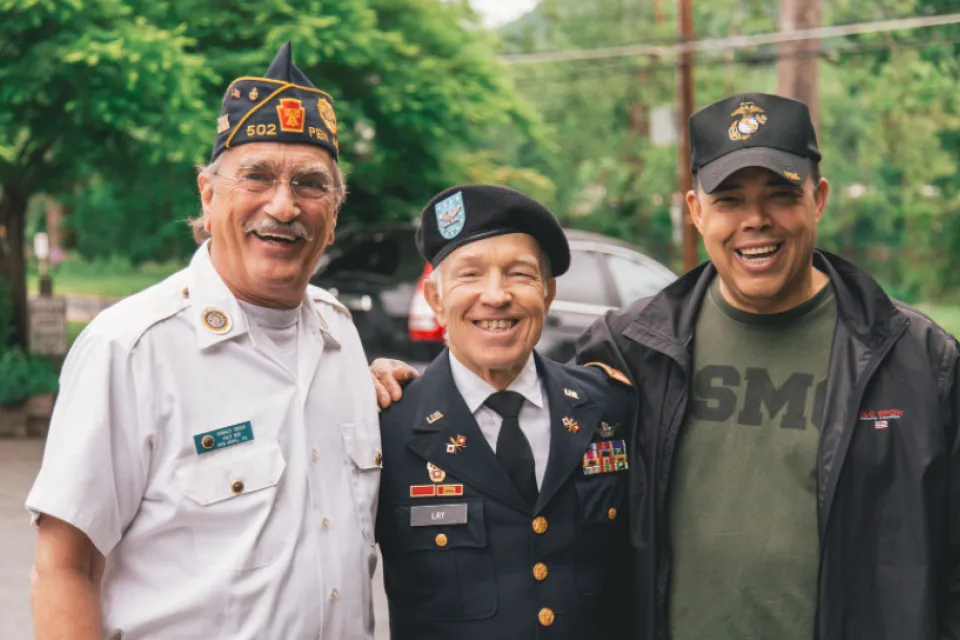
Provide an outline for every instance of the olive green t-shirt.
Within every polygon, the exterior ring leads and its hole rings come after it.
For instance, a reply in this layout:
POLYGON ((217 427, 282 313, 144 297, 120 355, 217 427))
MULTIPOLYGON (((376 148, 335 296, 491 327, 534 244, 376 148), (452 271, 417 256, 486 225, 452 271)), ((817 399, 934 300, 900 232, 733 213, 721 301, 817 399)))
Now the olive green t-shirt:
POLYGON ((758 316, 735 309, 722 298, 716 278, 699 311, 694 344, 694 375, 691 385, 690 407, 679 437, 672 471, 668 513, 672 551, 672 577, 670 593, 670 624, 672 640, 810 640, 816 606, 819 550, 816 485, 818 439, 831 346, 837 315, 833 286, 829 284, 807 302, 785 313, 758 316))

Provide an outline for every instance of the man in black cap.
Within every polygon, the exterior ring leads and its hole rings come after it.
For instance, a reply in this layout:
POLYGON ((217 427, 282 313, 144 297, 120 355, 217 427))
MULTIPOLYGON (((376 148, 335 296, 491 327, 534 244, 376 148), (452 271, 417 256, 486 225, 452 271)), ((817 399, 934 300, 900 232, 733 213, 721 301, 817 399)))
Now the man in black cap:
POLYGON ((448 347, 406 391, 402 400, 380 414, 384 460, 377 526, 394 640, 579 638, 624 637, 629 628, 629 573, 623 569, 627 551, 626 471, 633 463, 624 433, 631 420, 632 395, 626 378, 608 367, 575 367, 545 360, 533 351, 555 292, 555 279, 569 268, 570 254, 565 235, 552 214, 536 201, 508 188, 473 185, 450 188, 433 198, 423 211, 417 246, 438 274, 425 287, 425 297, 447 333, 448 347))
POLYGON ((67 359, 41 471, 27 501, 39 527, 33 587, 34 624, 38 638, 220 638, 373 640, 371 576, 376 563, 374 528, 380 469, 379 432, 375 399, 359 337, 346 310, 330 293, 307 285, 324 250, 331 243, 344 191, 338 160, 337 126, 330 96, 316 88, 294 64, 289 43, 280 50, 265 76, 235 79, 224 96, 211 161, 198 177, 203 215, 193 226, 205 238, 186 270, 98 315, 74 344, 67 359))
POLYGON ((814 248, 829 189, 819 170, 820 154, 806 105, 765 93, 732 96, 698 111, 689 121, 694 188, 686 198, 711 260, 654 296, 607 315, 588 330, 579 343, 577 361, 600 360, 629 374, 640 409, 633 433, 643 465, 631 465, 631 535, 638 592, 636 638, 704 639, 848 640, 853 638, 931 640, 960 637, 960 468, 958 348, 955 340, 923 314, 889 298, 870 276, 838 257, 814 248))

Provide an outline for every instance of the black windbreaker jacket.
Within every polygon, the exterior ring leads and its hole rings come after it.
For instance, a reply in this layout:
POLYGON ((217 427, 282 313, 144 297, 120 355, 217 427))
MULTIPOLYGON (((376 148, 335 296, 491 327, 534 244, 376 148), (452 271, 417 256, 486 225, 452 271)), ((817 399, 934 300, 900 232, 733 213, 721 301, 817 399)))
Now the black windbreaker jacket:
MULTIPOLYGON (((889 298, 865 272, 827 252, 816 252, 813 263, 829 276, 836 293, 838 317, 829 364, 818 458, 818 511, 820 542, 819 592, 813 640, 960 640, 960 393, 958 389, 958 346, 956 340, 920 312, 889 298)), ((636 640, 665 640, 669 637, 668 600, 671 567, 666 507, 672 460, 688 407, 692 365, 692 339, 701 302, 716 271, 709 262, 674 283, 658 294, 600 318, 579 340, 577 362, 601 361, 628 373, 637 391, 637 420, 630 470, 630 529, 639 602, 634 608, 636 640)))

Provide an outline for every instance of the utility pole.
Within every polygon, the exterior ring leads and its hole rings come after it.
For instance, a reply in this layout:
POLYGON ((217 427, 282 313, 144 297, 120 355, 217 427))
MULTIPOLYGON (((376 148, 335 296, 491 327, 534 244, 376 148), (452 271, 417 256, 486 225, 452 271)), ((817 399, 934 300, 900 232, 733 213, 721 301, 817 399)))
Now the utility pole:
MULTIPOLYGON (((699 263, 699 235, 685 202, 686 195, 691 189, 689 137, 688 122, 694 110, 694 51, 684 49, 678 58, 677 103, 679 111, 678 126, 679 133, 678 154, 678 204, 682 211, 683 249, 683 272, 692 270, 699 263)), ((678 40, 681 45, 692 42, 694 36, 692 0, 678 0, 678 40)))
MULTIPOLYGON (((815 129, 819 132, 819 102, 818 79, 820 39, 788 41, 779 43, 777 68, 778 80, 778 94, 800 100, 808 106, 815 129)), ((821 0, 781 0, 780 31, 784 33, 821 27, 821 0)))

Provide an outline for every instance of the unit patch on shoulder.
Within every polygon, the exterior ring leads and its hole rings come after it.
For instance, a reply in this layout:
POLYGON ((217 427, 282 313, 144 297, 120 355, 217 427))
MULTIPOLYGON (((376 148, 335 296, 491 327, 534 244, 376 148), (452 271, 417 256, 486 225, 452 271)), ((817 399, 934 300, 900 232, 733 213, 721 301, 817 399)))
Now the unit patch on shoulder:
POLYGON ((630 379, 622 372, 603 363, 599 362, 589 362, 584 366, 593 366, 601 368, 611 378, 627 386, 632 386, 630 379))

